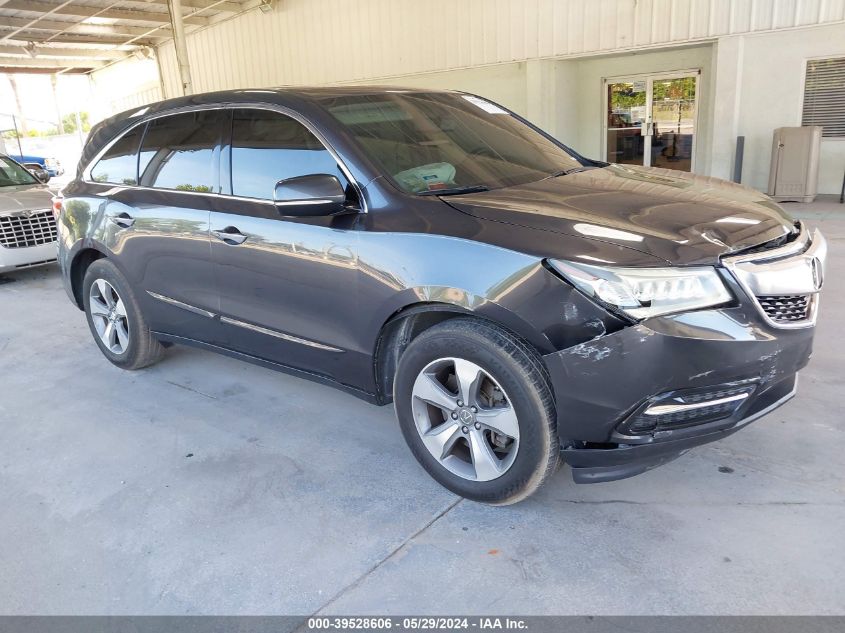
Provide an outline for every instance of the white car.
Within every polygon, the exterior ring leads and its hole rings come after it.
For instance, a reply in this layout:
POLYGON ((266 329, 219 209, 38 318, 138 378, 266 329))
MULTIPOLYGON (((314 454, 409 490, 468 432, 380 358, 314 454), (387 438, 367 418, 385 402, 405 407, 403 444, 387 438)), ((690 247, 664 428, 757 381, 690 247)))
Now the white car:
POLYGON ((7 156, 0 154, 0 274, 23 268, 55 262, 57 255, 57 230, 52 208, 52 195, 48 187, 39 181, 25 168, 7 156))

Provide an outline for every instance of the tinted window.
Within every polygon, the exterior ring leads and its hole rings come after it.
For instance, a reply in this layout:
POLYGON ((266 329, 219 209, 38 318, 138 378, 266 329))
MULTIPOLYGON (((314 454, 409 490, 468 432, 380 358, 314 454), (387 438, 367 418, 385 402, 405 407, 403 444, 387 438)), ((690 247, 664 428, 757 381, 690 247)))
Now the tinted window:
POLYGON ((141 185, 188 191, 213 192, 215 185, 215 167, 214 152, 219 140, 223 121, 227 114, 221 110, 192 112, 160 118, 151 121, 141 147, 139 169, 141 185))
POLYGON ((332 155, 308 129, 296 120, 275 112, 259 110, 240 109, 233 112, 231 161, 233 194, 237 196, 272 199, 276 183, 281 180, 297 176, 324 173, 335 175, 345 184, 346 180, 332 155))
POLYGON ((92 179, 97 182, 131 185, 137 185, 137 160, 139 143, 145 126, 141 124, 130 131, 113 144, 91 171, 92 179))

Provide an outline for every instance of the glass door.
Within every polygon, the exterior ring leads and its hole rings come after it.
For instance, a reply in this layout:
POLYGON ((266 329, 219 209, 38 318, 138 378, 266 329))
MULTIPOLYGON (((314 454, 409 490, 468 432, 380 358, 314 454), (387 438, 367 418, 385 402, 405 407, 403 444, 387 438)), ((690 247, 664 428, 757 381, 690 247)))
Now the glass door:
POLYGON ((645 137, 647 106, 647 81, 624 81, 607 83, 606 155, 606 161, 614 163, 643 165, 645 156, 645 137))
POLYGON ((606 160, 610 162, 660 167, 690 172, 694 167, 694 145, 696 125, 698 82, 698 72, 669 75, 655 75, 637 79, 606 80, 606 160))

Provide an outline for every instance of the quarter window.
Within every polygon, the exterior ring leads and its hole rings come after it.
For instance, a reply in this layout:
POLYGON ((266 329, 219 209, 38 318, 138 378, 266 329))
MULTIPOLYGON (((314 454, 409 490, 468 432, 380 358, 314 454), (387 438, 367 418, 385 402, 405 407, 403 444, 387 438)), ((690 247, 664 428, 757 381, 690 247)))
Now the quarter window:
POLYGON ((138 125, 114 143, 91 170, 91 176, 94 181, 114 184, 137 185, 137 168, 138 150, 144 125, 138 125))
POLYGON ((219 143, 225 112, 220 110, 190 112, 156 119, 150 122, 141 147, 139 163, 140 183, 144 186, 198 192, 215 192, 215 151, 219 143))
POLYGON ((347 182, 332 155, 319 140, 304 126, 293 118, 271 111, 248 109, 237 109, 233 111, 231 154, 232 192, 237 196, 265 199, 273 199, 276 182, 292 177, 315 174, 335 174, 343 184, 347 182))

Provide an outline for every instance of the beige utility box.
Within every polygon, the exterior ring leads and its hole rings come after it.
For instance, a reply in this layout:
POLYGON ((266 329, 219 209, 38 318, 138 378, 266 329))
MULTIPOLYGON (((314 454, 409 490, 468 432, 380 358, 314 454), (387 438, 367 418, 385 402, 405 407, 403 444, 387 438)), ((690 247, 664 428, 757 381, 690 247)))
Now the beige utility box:
POLYGON ((808 126, 804 127, 784 127, 774 130, 771 166, 767 194, 777 201, 789 201, 812 202, 817 192, 819 158, 822 130, 822 126, 808 126))

